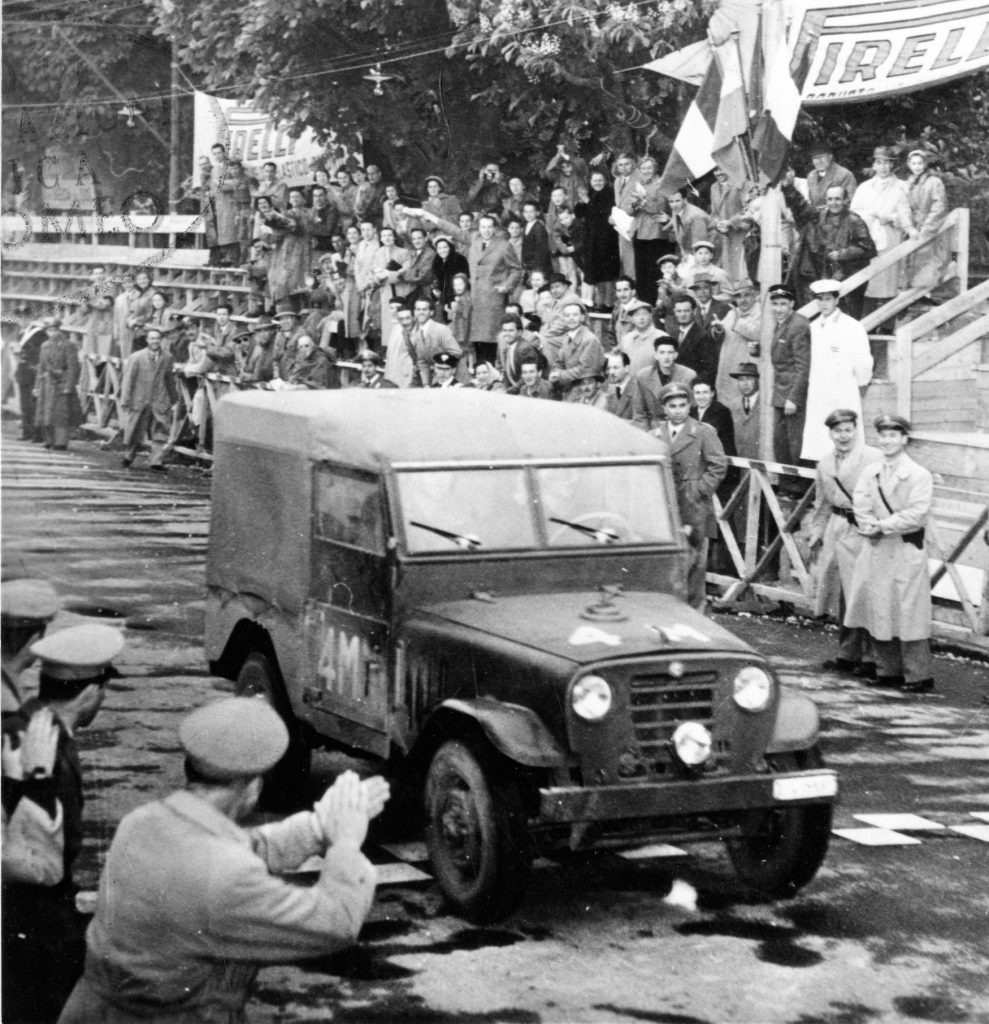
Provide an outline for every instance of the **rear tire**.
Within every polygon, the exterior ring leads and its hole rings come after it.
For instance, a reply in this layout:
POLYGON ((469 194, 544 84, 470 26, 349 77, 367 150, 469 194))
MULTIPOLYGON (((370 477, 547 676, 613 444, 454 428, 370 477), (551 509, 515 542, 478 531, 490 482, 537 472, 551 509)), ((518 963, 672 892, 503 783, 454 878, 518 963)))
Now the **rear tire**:
POLYGON ((255 650, 245 660, 238 674, 235 689, 236 695, 267 700, 285 723, 289 736, 289 745, 283 757, 265 776, 259 804, 263 810, 282 812, 298 809, 308 803, 311 762, 311 750, 302 728, 291 710, 280 671, 273 655, 255 650))
MULTIPOLYGON (((832 822, 832 805, 804 805, 751 811, 745 815, 743 822, 746 838, 727 840, 728 850, 738 875, 746 884, 773 899, 791 898, 815 876, 827 852, 832 822)), ((823 767, 824 762, 817 747, 801 752, 780 754, 767 758, 773 771, 784 772, 823 767)))
POLYGON ((445 896, 461 915, 477 924, 501 921, 517 908, 525 893, 532 862, 531 848, 519 786, 510 775, 510 767, 479 740, 449 740, 438 749, 429 767, 425 783, 426 840, 437 881, 445 896))

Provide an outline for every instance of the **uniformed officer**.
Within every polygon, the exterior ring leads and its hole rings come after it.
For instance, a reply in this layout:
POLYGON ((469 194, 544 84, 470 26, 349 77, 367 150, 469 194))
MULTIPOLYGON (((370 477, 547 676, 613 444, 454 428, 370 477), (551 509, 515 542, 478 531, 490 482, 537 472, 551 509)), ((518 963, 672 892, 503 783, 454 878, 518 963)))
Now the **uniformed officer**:
POLYGON ((113 661, 124 645, 120 631, 97 625, 64 629, 35 642, 29 650, 40 662, 38 697, 25 702, 17 715, 7 717, 3 727, 5 736, 20 739, 36 715, 48 708, 58 727, 59 739, 50 779, 38 773, 22 785, 48 783, 46 794, 5 786, 4 802, 27 795, 42 804, 54 817, 58 803, 62 814, 61 834, 53 838, 62 845, 63 869, 57 884, 43 885, 5 881, 3 888, 3 951, 6 982, 3 987, 3 1019, 14 1021, 53 1021, 83 969, 85 918, 75 908, 76 887, 71 869, 83 846, 83 785, 75 732, 91 723, 102 704, 113 661))
POLYGON ((454 379, 459 362, 458 357, 450 352, 442 351, 432 357, 433 379, 430 388, 458 388, 462 387, 461 383, 454 379))
POLYGON ((909 692, 929 692, 934 689, 933 668, 929 639, 931 634, 931 588, 925 548, 925 529, 934 499, 932 474, 905 454, 911 430, 908 420, 899 415, 883 415, 874 420, 882 459, 863 468, 853 494, 853 508, 858 530, 867 540, 857 556, 849 589, 845 627, 865 629, 874 640, 877 662, 877 685, 897 687, 909 692))
POLYGON ((869 635, 864 629, 845 627, 844 617, 856 560, 865 541, 857 529, 853 506, 853 493, 862 471, 882 458, 881 451, 862 443, 857 411, 844 408, 832 411, 824 420, 834 448, 817 462, 815 499, 809 534, 810 551, 817 557, 818 576, 814 615, 833 614, 839 623, 839 645, 837 657, 824 662, 823 668, 845 672, 864 677, 874 677, 876 672, 875 657, 869 635))
POLYGON ((54 588, 46 581, 34 579, 18 579, 3 583, 0 593, 0 663, 2 667, 2 711, 4 715, 17 711, 22 702, 22 689, 19 679, 21 673, 34 658, 29 649, 31 644, 38 639, 59 608, 59 600, 54 588))
MULTIPOLYGON (((771 350, 771 359, 775 374, 771 402, 774 409, 774 428, 773 445, 776 460, 785 464, 798 465, 801 456, 810 370, 811 343, 810 322, 794 310, 795 292, 783 285, 776 285, 769 289, 768 297, 776 321, 771 350)), ((799 496, 805 489, 800 477, 785 477, 781 483, 781 491, 788 491, 794 496, 799 496)))
POLYGON ((388 796, 388 786, 380 777, 362 782, 353 772, 344 772, 313 808, 278 822, 243 831, 237 823, 255 808, 264 774, 280 760, 288 745, 288 733, 279 715, 263 700, 234 697, 213 702, 192 712, 180 726, 179 739, 186 755, 186 788, 125 816, 112 843, 101 880, 96 913, 88 934, 86 968, 60 1019, 60 1024, 87 1024, 157 1020, 177 1024, 209 1021, 240 1022, 257 970, 264 964, 328 954, 355 941, 373 900, 376 871, 360 851, 370 819, 381 810, 388 796), (313 887, 295 886, 277 875, 296 869, 312 856, 323 856, 319 879, 313 887))
POLYGON ((727 472, 728 464, 722 445, 713 427, 689 417, 692 394, 684 384, 672 382, 662 387, 659 397, 667 418, 652 433, 668 444, 681 520, 688 531, 694 558, 688 573, 688 601, 695 608, 703 610, 705 603, 705 577, 710 539, 717 536, 717 522, 713 504, 713 496, 727 472))

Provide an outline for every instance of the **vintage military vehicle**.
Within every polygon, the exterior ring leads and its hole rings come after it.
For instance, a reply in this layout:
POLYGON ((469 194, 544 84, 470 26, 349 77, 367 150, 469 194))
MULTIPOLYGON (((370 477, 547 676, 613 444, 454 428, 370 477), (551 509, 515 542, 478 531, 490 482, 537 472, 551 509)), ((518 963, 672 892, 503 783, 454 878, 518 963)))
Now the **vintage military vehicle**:
POLYGON ((791 895, 813 877, 826 851, 838 780, 821 762, 817 709, 810 699, 781 687, 767 659, 683 602, 688 549, 673 500, 670 469, 659 441, 616 417, 584 406, 460 390, 351 390, 327 393, 237 393, 220 402, 216 419, 212 518, 207 565, 206 649, 213 671, 236 681, 238 693, 264 695, 290 727, 292 747, 269 781, 270 798, 302 791, 312 746, 329 743, 377 760, 420 802, 434 874, 447 898, 467 918, 492 921, 510 912, 522 897, 532 860, 540 851, 722 838, 743 881, 773 897, 791 895))

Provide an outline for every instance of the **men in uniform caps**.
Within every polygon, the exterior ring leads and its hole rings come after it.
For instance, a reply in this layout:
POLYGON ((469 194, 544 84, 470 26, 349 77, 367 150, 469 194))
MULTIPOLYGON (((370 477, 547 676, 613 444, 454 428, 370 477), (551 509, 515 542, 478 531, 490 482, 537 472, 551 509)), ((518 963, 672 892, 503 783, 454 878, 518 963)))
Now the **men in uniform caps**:
POLYGON ((816 466, 815 499, 809 534, 810 550, 817 560, 817 587, 814 610, 817 616, 833 614, 839 623, 838 655, 824 663, 823 668, 867 676, 875 674, 875 659, 868 634, 864 629, 845 627, 844 622, 847 599, 857 558, 865 541, 857 529, 853 505, 854 490, 864 469, 882 458, 880 450, 864 444, 859 423, 860 414, 855 409, 839 408, 831 412, 824 421, 832 442, 832 450, 822 455, 816 466))
POLYGON ((825 430, 826 418, 831 410, 838 408, 853 410, 856 414, 860 442, 864 442, 864 432, 860 423, 862 412, 861 390, 869 384, 872 374, 873 362, 868 335, 860 323, 841 311, 838 304, 840 284, 837 280, 819 280, 809 286, 816 299, 820 314, 810 325, 811 348, 805 424, 800 457, 815 462, 830 451, 832 439, 825 430))
POLYGON ((795 294, 791 289, 783 285, 776 285, 769 289, 769 299, 776 322, 771 350, 771 358, 775 373, 772 400, 774 411, 774 427, 773 442, 776 461, 797 466, 802 448, 810 367, 810 325, 807 319, 794 311, 795 294))
POLYGON ((874 420, 882 459, 863 468, 853 494, 853 508, 859 532, 866 538, 855 564, 847 598, 844 626, 867 630, 875 646, 879 686, 897 686, 909 692, 928 692, 934 689, 933 668, 929 639, 931 634, 931 588, 924 541, 925 530, 933 500, 933 475, 905 454, 911 430, 908 420, 898 415, 883 415, 874 420))
POLYGON ((0 588, 0 667, 2 671, 2 711, 4 715, 18 711, 24 697, 19 678, 21 673, 34 658, 29 646, 43 634, 47 625, 59 610, 59 599, 53 587, 45 581, 34 579, 17 579, 4 582, 0 588))
POLYGON ((380 354, 370 349, 364 349, 358 355, 358 361, 361 365, 361 373, 358 383, 359 387, 367 389, 397 388, 397 385, 387 379, 384 374, 383 369, 384 360, 380 354))
MULTIPOLYGON (((5 748, 19 741, 21 733, 29 730, 36 714, 50 715, 58 731, 57 747, 50 775, 38 772, 23 784, 46 783, 26 794, 57 817, 56 800, 61 809, 61 829, 50 837, 56 851, 61 846, 62 870, 56 883, 47 885, 3 881, 3 958, 6 982, 3 987, 3 1021, 53 1021, 83 969, 85 919, 75 910, 76 885, 71 871, 83 845, 83 786, 75 733, 92 722, 102 704, 113 661, 124 645, 120 631, 105 626, 87 625, 62 630, 35 642, 29 650, 41 662, 38 697, 25 702, 17 715, 8 716, 3 725, 5 748)), ((4 806, 9 814, 16 808, 7 805, 25 793, 5 783, 4 806)))
POLYGON ((681 519, 688 532, 692 553, 692 562, 688 571, 687 598, 692 607, 702 611, 705 603, 705 577, 710 539, 717 535, 717 523, 713 505, 713 496, 727 472, 728 464, 723 448, 715 430, 710 426, 690 418, 689 413, 692 397, 690 389, 681 383, 674 382, 663 386, 659 396, 667 419, 650 432, 665 442, 668 447, 681 519))
POLYGON ((373 901, 376 871, 361 851, 370 819, 383 809, 389 787, 380 777, 361 782, 353 772, 343 772, 310 811, 299 812, 282 821, 244 830, 238 823, 255 809, 264 776, 281 758, 288 747, 288 733, 279 715, 263 700, 233 696, 194 710, 180 725, 179 740, 185 752, 186 788, 125 815, 110 847, 101 881, 96 912, 87 936, 86 969, 60 1019, 60 1024, 121 1023, 153 1020, 170 1022, 240 1021, 258 969, 265 964, 325 955, 354 942, 373 901), (323 858, 316 885, 297 886, 279 877, 315 856, 323 858))
POLYGON ((448 352, 439 352, 432 358, 433 372, 433 380, 430 386, 433 388, 444 389, 463 387, 455 378, 459 361, 458 357, 448 352))

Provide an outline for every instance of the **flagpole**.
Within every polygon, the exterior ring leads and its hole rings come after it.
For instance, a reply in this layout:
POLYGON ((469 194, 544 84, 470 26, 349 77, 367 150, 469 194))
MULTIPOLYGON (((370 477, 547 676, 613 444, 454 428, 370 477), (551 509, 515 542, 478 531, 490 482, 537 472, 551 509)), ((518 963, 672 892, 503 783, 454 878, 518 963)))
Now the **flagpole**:
MULTIPOLYGON (((751 129, 738 141, 742 151, 743 160, 750 182, 758 183, 758 173, 752 153, 751 140, 751 129)), ((752 119, 752 109, 743 71, 742 76, 742 94, 750 124, 752 119)), ((731 34, 740 68, 744 67, 742 59, 739 41, 740 34, 738 30, 734 30, 731 34)))
MULTIPOLYGON (((782 195, 778 185, 766 189, 761 202, 760 234, 761 240, 760 265, 760 286, 762 294, 762 314, 760 372, 760 390, 764 397, 758 404, 760 408, 760 450, 764 458, 775 459, 776 455, 773 449, 774 419, 775 414, 772 403, 774 376, 771 354, 775 323, 768 297, 768 289, 782 281, 782 195)), ((762 28, 763 78, 761 92, 764 111, 769 89, 768 77, 772 56, 776 54, 784 31, 783 0, 762 0, 762 28)))

